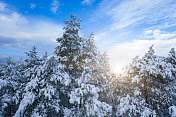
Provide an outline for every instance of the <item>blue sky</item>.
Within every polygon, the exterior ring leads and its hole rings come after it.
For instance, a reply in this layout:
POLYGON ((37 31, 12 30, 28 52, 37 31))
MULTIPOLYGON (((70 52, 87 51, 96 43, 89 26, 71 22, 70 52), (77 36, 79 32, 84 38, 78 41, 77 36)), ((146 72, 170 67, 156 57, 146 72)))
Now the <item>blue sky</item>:
POLYGON ((107 51, 109 55, 110 61, 113 71, 119 72, 122 67, 127 64, 137 55, 143 55, 153 43, 156 54, 163 55, 167 55, 170 48, 172 47, 176 47, 176 1, 174 0, 0 0, 0 56, 15 55, 24 55, 24 51, 29 51, 32 46, 35 45, 38 47, 39 54, 42 55, 46 50, 48 53, 52 53, 57 44, 55 40, 58 37, 62 36, 64 23, 63 24, 63 20, 67 20, 71 13, 73 13, 82 19, 82 29, 79 34, 86 38, 91 32, 95 32, 95 41, 98 48, 102 51, 107 51))

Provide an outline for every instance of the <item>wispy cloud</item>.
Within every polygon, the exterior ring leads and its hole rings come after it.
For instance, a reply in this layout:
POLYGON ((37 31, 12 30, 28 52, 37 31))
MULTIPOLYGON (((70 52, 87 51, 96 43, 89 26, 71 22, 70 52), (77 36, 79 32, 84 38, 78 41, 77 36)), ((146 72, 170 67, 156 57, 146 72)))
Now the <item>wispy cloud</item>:
POLYGON ((30 8, 32 9, 36 8, 36 4, 32 3, 30 3, 30 8))
POLYGON ((94 0, 83 0, 81 3, 84 5, 88 5, 88 6, 93 4, 94 2, 94 0))
POLYGON ((156 54, 164 56, 167 56, 168 53, 171 48, 176 47, 176 38, 173 37, 176 37, 176 33, 169 33, 165 32, 164 34, 158 32, 163 32, 158 30, 156 31, 152 31, 152 35, 150 30, 149 32, 148 30, 147 34, 149 33, 152 39, 153 40, 144 39, 146 40, 135 40, 127 42, 121 43, 119 43, 111 47, 108 51, 110 57, 110 61, 112 68, 113 71, 116 72, 120 72, 121 70, 124 66, 129 64, 135 56, 140 55, 138 56, 143 56, 148 50, 149 47, 154 44, 154 48, 156 52, 156 54), (156 35, 155 33, 157 33, 157 37, 156 35))
POLYGON ((106 32, 103 32, 95 35, 95 39, 96 41, 101 40, 108 35, 107 34, 106 32))
POLYGON ((122 0, 104 0, 100 3, 98 8, 92 16, 95 22, 99 22, 101 21, 105 22, 106 21, 101 19, 107 19, 107 25, 103 25, 102 29, 99 29, 96 42, 103 48, 106 47, 108 50, 110 61, 113 71, 119 72, 122 68, 126 65, 136 56, 146 54, 143 52, 147 52, 149 47, 153 44, 157 54, 160 55, 167 55, 170 48, 176 47, 176 33, 174 30, 176 26, 176 1, 174 0, 122 0), (112 43, 108 45, 108 43, 112 43))
MULTIPOLYGON (((161 33, 166 36, 164 37, 162 35, 162 38, 168 38, 164 33, 164 32, 157 32, 157 30, 162 30, 167 32, 167 28, 172 28, 171 30, 175 29, 176 23, 176 1, 172 0, 166 0, 168 1, 162 0, 125 0, 121 1, 117 0, 103 0, 99 5, 98 9, 94 12, 96 13, 91 16, 95 19, 93 20, 98 23, 101 22, 102 24, 107 23, 102 28, 98 29, 98 38, 97 42, 101 43, 102 41, 110 43, 112 43, 109 47, 118 43, 126 42, 130 40, 142 40, 146 38, 146 36, 148 36, 149 39, 149 35, 144 35, 143 36, 144 31, 148 30, 152 30, 155 35, 158 39, 161 38, 161 37, 156 36, 159 34, 157 33, 161 33), (102 36, 102 34, 106 34, 105 33, 107 34, 102 36), (107 20, 102 20, 102 19, 106 19, 107 20), (121 36, 118 35, 123 35, 121 36)), ((173 35, 169 34, 170 38, 174 36, 174 33, 173 35)), ((105 45, 101 44, 103 46, 108 45, 105 43, 105 45)), ((154 37, 150 38, 151 39, 154 37)))
POLYGON ((53 2, 52 2, 50 10, 54 13, 56 13, 59 7, 59 5, 60 5, 58 0, 53 0, 53 2))
POLYGON ((49 21, 49 20, 40 19, 40 18, 37 20, 33 20, 32 17, 26 17, 22 15, 17 12, 13 11, 9 8, 8 11, 8 13, 0 12, 0 49, 18 49, 27 49, 31 47, 31 46, 35 44, 36 45, 42 50, 46 50, 47 48, 44 48, 47 46, 49 50, 50 49, 55 47, 51 47, 57 42, 55 42, 56 38, 62 35, 63 29, 62 31, 62 26, 49 21))
POLYGON ((57 33, 58 32, 62 32, 62 30, 61 26, 57 26, 56 24, 46 21, 37 21, 33 22, 31 19, 29 20, 25 17, 15 12, 12 13, 8 15, 6 14, 0 14, 0 26, 1 24, 0 31, 1 31, 0 36, 2 37, 11 38, 15 38, 21 40, 19 39, 26 40, 24 39, 37 40, 41 40, 52 41, 55 35, 56 37, 57 33), (31 25, 32 24, 34 25, 31 25))
POLYGON ((103 0, 99 6, 99 12, 97 13, 103 14, 110 17, 112 21, 111 28, 113 30, 117 30, 128 27, 129 26, 140 25, 148 27, 155 25, 157 26, 166 25, 167 23, 167 26, 172 24, 173 26, 173 22, 175 24, 176 18, 176 11, 175 13, 176 5, 176 1, 172 0, 129 0, 131 1, 127 0, 122 1, 114 0, 108 1, 110 0, 103 0))
POLYGON ((4 11, 6 7, 6 4, 2 2, 0 2, 0 12, 4 11))
POLYGON ((166 39, 164 40, 169 39, 176 38, 176 32, 173 32, 169 33, 164 31, 156 30, 148 30, 144 31, 144 37, 154 39, 159 40, 166 39))

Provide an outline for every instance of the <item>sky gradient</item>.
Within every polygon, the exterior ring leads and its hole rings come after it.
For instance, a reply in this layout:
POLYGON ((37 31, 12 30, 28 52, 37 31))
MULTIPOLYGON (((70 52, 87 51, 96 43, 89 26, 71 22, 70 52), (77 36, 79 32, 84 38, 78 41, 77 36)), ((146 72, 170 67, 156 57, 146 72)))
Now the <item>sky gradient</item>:
POLYGON ((29 51, 32 46, 36 45, 41 56, 42 56, 46 50, 50 55, 54 50, 57 45, 56 38, 62 36, 63 30, 64 25, 63 20, 67 20, 71 13, 75 14, 82 19, 82 29, 80 33, 84 38, 88 37, 91 32, 95 32, 95 41, 97 46, 100 51, 107 51, 110 59, 110 64, 114 72, 119 72, 123 66, 127 65, 134 57, 138 55, 142 56, 147 52, 149 47, 154 43, 154 48, 157 54, 166 56, 171 47, 176 47, 176 0, 0 0, 0 58, 9 55, 19 56, 23 56, 25 51, 29 51))

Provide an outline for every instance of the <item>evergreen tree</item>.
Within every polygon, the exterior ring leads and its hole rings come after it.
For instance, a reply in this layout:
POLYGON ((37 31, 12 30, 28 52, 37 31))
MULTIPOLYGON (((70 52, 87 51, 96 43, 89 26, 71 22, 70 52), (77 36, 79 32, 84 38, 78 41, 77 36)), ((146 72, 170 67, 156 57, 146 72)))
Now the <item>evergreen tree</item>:
POLYGON ((108 95, 104 95, 105 93, 108 94, 110 89, 110 84, 112 76, 110 73, 110 68, 108 62, 108 60, 106 52, 103 54, 100 53, 95 45, 94 40, 94 33, 91 33, 88 39, 84 39, 83 42, 83 46, 80 53, 81 53, 80 58, 79 58, 81 62, 80 66, 85 69, 85 68, 89 68, 90 69, 89 74, 91 74, 92 77, 88 78, 90 79, 87 79, 89 83, 90 83, 98 87, 100 90, 99 95, 100 93, 99 99, 103 101, 108 102, 108 95))
POLYGON ((59 43, 59 46, 57 46, 55 52, 54 52, 59 58, 59 62, 60 62, 65 66, 65 70, 70 73, 69 74, 74 76, 76 73, 76 71, 79 71, 79 67, 77 63, 79 62, 78 57, 80 50, 80 49, 82 45, 82 39, 78 34, 79 30, 81 29, 80 24, 81 19, 80 18, 76 18, 72 13, 71 16, 69 20, 67 21, 65 21, 66 27, 64 27, 65 32, 64 32, 62 37, 61 38, 57 38, 57 42, 59 43))
POLYGON ((35 66, 35 65, 39 65, 41 60, 40 59, 37 54, 38 52, 35 50, 37 49, 35 45, 31 48, 33 49, 28 52, 25 52, 25 54, 26 54, 28 58, 25 60, 27 64, 27 67, 31 68, 35 66))
POLYGON ((70 82, 70 79, 68 74, 64 72, 63 68, 62 67, 58 62, 58 58, 53 56, 52 57, 47 60, 46 60, 44 64, 36 67, 35 69, 31 69, 33 75, 30 75, 31 73, 29 70, 25 75, 29 74, 31 79, 25 86, 22 92, 23 92, 22 101, 21 99, 20 104, 14 116, 16 117, 23 116, 62 116, 64 115, 63 111, 65 107, 70 106, 68 103, 69 102, 68 91, 67 87, 70 82))
POLYGON ((171 69, 173 78, 174 80, 176 77, 176 69, 175 71, 176 67, 176 53, 174 48, 170 48, 172 49, 170 50, 167 58, 167 62, 169 62, 172 66, 172 71, 171 69))
POLYGON ((48 56, 47 52, 46 51, 42 58, 43 61, 45 61, 48 56))
POLYGON ((165 57, 156 56, 154 53, 153 46, 151 46, 146 54, 140 59, 134 59, 133 63, 131 64, 126 72, 126 76, 129 81, 130 86, 131 84, 131 88, 128 88, 132 91, 128 91, 131 96, 138 100, 138 105, 136 102, 137 107, 142 107, 138 109, 134 109, 137 113, 138 114, 142 113, 146 111, 146 108, 150 113, 152 115, 165 116, 169 116, 168 109, 169 106, 173 99, 169 92, 170 92, 171 89, 169 85, 171 83, 172 79, 171 71, 171 67, 166 61, 165 57))
MULTIPOLYGON (((105 103, 98 100, 99 96, 99 88, 95 86, 89 81, 94 78, 92 74, 92 68, 87 65, 91 62, 86 60, 90 59, 92 61, 91 58, 83 57, 85 53, 85 49, 83 49, 85 40, 83 38, 79 37, 78 32, 80 28, 80 24, 79 23, 80 19, 75 16, 71 15, 71 18, 65 22, 67 25, 64 29, 63 37, 57 39, 59 45, 52 56, 48 57, 44 63, 40 65, 35 65, 29 70, 27 70, 25 76, 29 78, 29 82, 25 86, 23 90, 22 100, 20 102, 19 107, 15 114, 15 117, 22 116, 82 116, 105 116, 111 114, 111 106, 105 103)), ((91 51, 88 53, 92 55, 91 51)))
POLYGON ((176 64, 176 55, 175 48, 171 48, 171 50, 169 52, 168 57, 168 61, 172 64, 176 64))
POLYGON ((176 115, 176 108, 175 110, 176 106, 176 79, 175 81, 176 77, 176 53, 174 48, 171 48, 171 50, 169 52, 167 59, 168 64, 171 66, 171 74, 172 74, 171 76, 172 82, 169 83, 169 89, 170 89, 169 93, 172 100, 169 105, 170 106, 169 109, 169 114, 173 117, 176 115))
POLYGON ((18 92, 20 90, 22 83, 22 76, 21 67, 22 65, 17 62, 12 61, 11 57, 8 57, 7 60, 6 64, 3 65, 3 68, 1 72, 0 81, 0 99, 0 115, 5 116, 12 116, 14 115, 16 110, 17 110, 18 104, 17 100, 19 99, 18 92))
POLYGON ((42 58, 39 57, 35 46, 33 46, 31 51, 25 53, 29 57, 25 60, 15 61, 10 57, 7 58, 7 62, 4 64, 0 64, 0 116, 7 117, 11 116, 18 117, 26 116, 35 117, 48 117, 46 116, 55 117, 61 116, 72 117, 93 117, 116 116, 134 117, 138 116, 145 117, 153 116, 170 117, 175 117, 176 113, 176 53, 173 47, 169 52, 168 57, 159 56, 154 53, 153 45, 149 47, 149 51, 141 58, 139 56, 135 57, 129 65, 125 67, 123 73, 116 75, 111 73, 110 67, 108 61, 107 53, 100 53, 97 48, 94 42, 94 35, 92 32, 88 38, 79 37, 80 23, 81 19, 72 14, 69 20, 65 21, 66 27, 65 26, 63 36, 57 39, 58 45, 52 55, 48 57, 47 51, 42 58))

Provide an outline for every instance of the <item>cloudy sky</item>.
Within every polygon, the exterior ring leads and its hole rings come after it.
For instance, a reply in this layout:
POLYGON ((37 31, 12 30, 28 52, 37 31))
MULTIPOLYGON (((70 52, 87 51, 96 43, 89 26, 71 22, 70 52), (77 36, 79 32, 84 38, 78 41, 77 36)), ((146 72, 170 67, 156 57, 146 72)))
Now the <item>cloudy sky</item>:
POLYGON ((98 48, 102 51, 106 51, 109 55, 111 67, 114 72, 119 72, 123 66, 127 65, 134 57, 138 55, 142 56, 153 43, 156 54, 167 56, 168 52, 172 47, 176 47, 176 0, 0 0, 0 58, 9 55, 23 56, 25 51, 29 51, 32 46, 35 45, 37 46, 39 54, 42 55, 46 51, 51 54, 57 45, 55 38, 62 36, 64 23, 63 24, 63 20, 68 19, 71 13, 75 14, 82 19, 82 29, 80 33, 83 37, 88 37, 91 32, 95 32, 95 41, 98 48))

